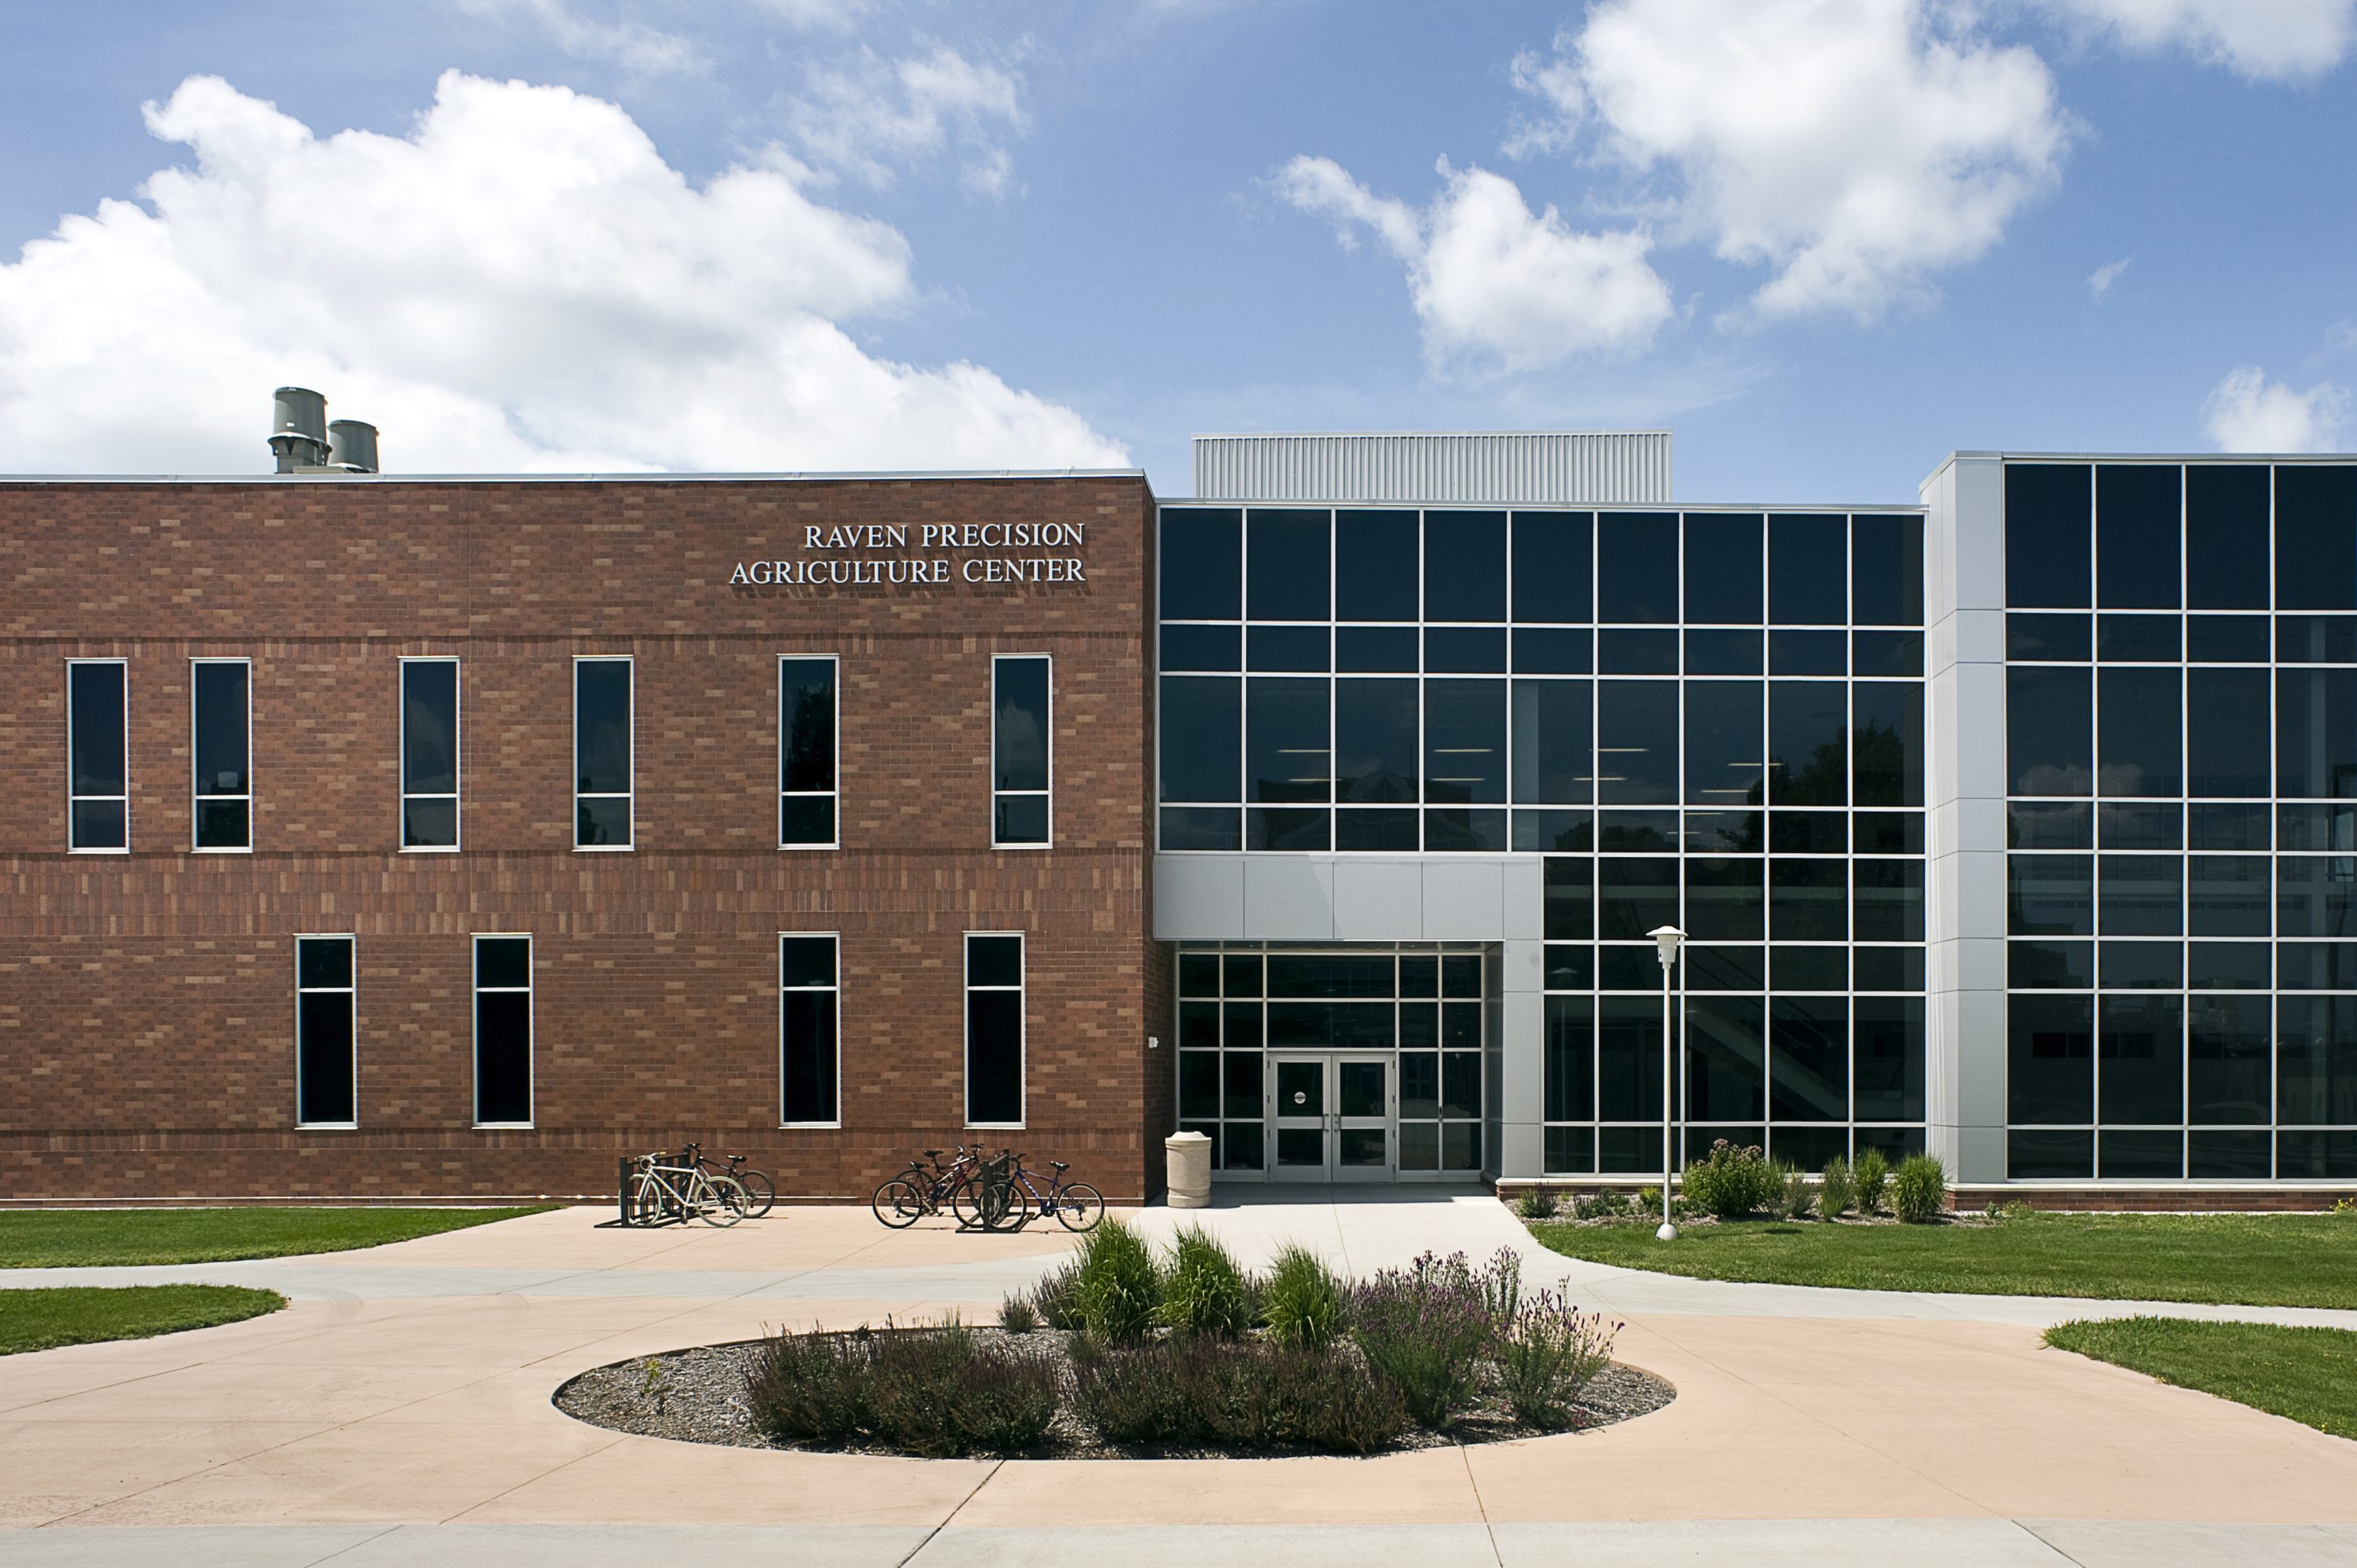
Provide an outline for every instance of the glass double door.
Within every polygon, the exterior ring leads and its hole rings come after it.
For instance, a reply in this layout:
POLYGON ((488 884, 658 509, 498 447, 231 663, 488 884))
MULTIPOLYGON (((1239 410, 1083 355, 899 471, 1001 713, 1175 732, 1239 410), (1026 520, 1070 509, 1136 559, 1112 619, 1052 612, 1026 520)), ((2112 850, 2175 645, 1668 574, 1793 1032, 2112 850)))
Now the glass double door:
POLYGON ((1326 1052, 1269 1053, 1266 1068, 1266 1121, 1274 1130, 1274 1149, 1269 1169, 1273 1181, 1391 1181, 1396 1170, 1396 1090, 1394 1057, 1326 1052))

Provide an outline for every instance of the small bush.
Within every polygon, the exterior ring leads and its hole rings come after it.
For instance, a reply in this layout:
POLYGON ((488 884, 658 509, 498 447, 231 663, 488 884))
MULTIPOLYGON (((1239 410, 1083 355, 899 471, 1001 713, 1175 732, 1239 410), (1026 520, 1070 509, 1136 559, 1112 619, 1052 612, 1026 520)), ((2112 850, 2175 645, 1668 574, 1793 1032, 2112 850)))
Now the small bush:
POLYGON ((781 1333, 758 1351, 747 1376, 747 1404, 756 1427, 775 1438, 839 1444, 864 1437, 930 1458, 1020 1451, 1038 1444, 1056 1414, 1059 1393, 1057 1369, 1044 1356, 1009 1347, 985 1345, 953 1321, 939 1328, 888 1327, 848 1334, 781 1333))
POLYGON ((1622 1217, 1636 1211, 1631 1196, 1614 1190, 1607 1189, 1575 1198, 1572 1208, 1573 1218, 1582 1220, 1622 1217))
POLYGON ((1808 1219, 1816 1208, 1816 1191, 1804 1171, 1791 1163, 1779 1160, 1771 1163, 1770 1170, 1775 1184, 1771 1207, 1780 1217, 1790 1219, 1808 1219))
POLYGON ((1660 1185, 1646 1185, 1639 1188, 1636 1195, 1634 1211, 1641 1217, 1661 1213, 1663 1209, 1663 1194, 1660 1185))
POLYGON ((1740 1219, 1760 1210, 1781 1210, 1785 1185, 1781 1172, 1764 1159, 1759 1146, 1739 1147, 1724 1139, 1715 1140, 1706 1156, 1685 1166, 1683 1184, 1684 1197, 1698 1208, 1724 1219, 1740 1219))
POLYGON ((850 1336, 813 1331, 808 1333, 780 1332, 757 1351, 747 1375, 747 1403, 754 1426, 775 1439, 839 1444, 856 1438, 867 1423, 866 1402, 869 1369, 865 1330, 850 1336))
POLYGON ((1600 1314, 1581 1314, 1554 1290, 1543 1289, 1523 1303, 1497 1348, 1500 1391, 1519 1421, 1545 1431, 1566 1430, 1577 1423, 1578 1396, 1608 1362, 1619 1324, 1608 1324, 1600 1314))
POLYGON ((1916 1155, 1902 1161, 1890 1179, 1890 1194, 1893 1211, 1903 1223, 1930 1223, 1942 1217, 1946 1206, 1947 1182, 1943 1165, 1937 1157, 1928 1155, 1916 1155))
POLYGON ((1072 1258, 1052 1270, 1032 1288, 1028 1298, 1042 1321, 1049 1327, 1074 1332, 1082 1326, 1076 1291, 1080 1269, 1078 1259, 1072 1258))
POLYGON ((1331 1345, 1343 1327, 1344 1307, 1341 1284, 1315 1253, 1290 1242, 1277 1253, 1262 1290, 1261 1315, 1271 1341, 1281 1348, 1319 1351, 1331 1345))
POLYGON ((1825 1220, 1835 1219, 1855 1202, 1855 1180, 1848 1161, 1837 1155, 1826 1161, 1817 1192, 1817 1209, 1825 1220))
POLYGON ((1077 1269, 1071 1290, 1073 1309, 1084 1331, 1111 1344, 1127 1343, 1144 1337, 1153 1325, 1162 1298, 1162 1277, 1149 1247, 1133 1230, 1117 1219, 1107 1218, 1084 1236, 1077 1258, 1077 1269))
POLYGON ((1554 1218, 1557 1211, 1558 1203, 1556 1196, 1551 1191, 1542 1188, 1531 1188, 1523 1192, 1515 1201, 1515 1211, 1520 1218, 1528 1221, 1544 1220, 1554 1218))
POLYGON ((1352 1333, 1368 1363, 1397 1388, 1410 1415, 1423 1426, 1444 1430, 1476 1390, 1482 1364, 1501 1335, 1494 1303, 1515 1287, 1497 1279, 1497 1263, 1477 1274, 1460 1251, 1442 1260, 1426 1251, 1406 1270, 1383 1270, 1356 1290, 1351 1305, 1352 1333))
POLYGON ((1862 1217, 1871 1217, 1880 1210, 1889 1174, 1886 1157, 1878 1148, 1868 1147, 1857 1155, 1854 1168, 1855 1198, 1857 1210, 1862 1217))
POLYGON ((2025 1221, 2035 1218, 2039 1211, 2025 1200, 2014 1199, 2004 1204, 2000 1211, 2000 1219, 2008 1221, 2025 1221))
POLYGON ((1170 1338, 1110 1349, 1077 1340, 1073 1360, 1074 1412, 1110 1442, 1218 1444, 1249 1451, 1294 1444, 1324 1451, 1366 1454, 1393 1440, 1406 1424, 1407 1415, 1394 1390, 1369 1374, 1344 1346, 1311 1350, 1216 1337, 1170 1338))
POLYGON ((1031 1300, 1024 1296, 1010 1294, 1004 1298, 999 1316, 999 1326, 1010 1334, 1023 1335, 1032 1333, 1040 1326, 1040 1316, 1031 1300))
POLYGON ((1157 1321, 1176 1333, 1234 1337, 1249 1329, 1254 1311, 1251 1285, 1232 1255, 1199 1225, 1190 1225, 1178 1234, 1173 1244, 1171 1264, 1164 1279, 1157 1321))

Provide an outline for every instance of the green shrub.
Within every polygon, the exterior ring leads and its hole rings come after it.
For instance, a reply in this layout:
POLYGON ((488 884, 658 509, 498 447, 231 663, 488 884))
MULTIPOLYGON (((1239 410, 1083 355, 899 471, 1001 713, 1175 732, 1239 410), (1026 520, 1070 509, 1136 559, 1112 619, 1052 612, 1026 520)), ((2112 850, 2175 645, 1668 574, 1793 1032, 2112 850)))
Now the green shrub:
POLYGON ((1199 1225, 1189 1225, 1175 1237, 1170 1266, 1163 1280, 1161 1303, 1156 1317, 1162 1325, 1177 1333, 1236 1336, 1251 1327, 1254 1306, 1251 1286, 1233 1256, 1199 1225))
POLYGON ((1356 1290, 1351 1304, 1351 1332, 1369 1365, 1396 1386, 1409 1413, 1420 1424, 1437 1430, 1446 1429, 1476 1390, 1482 1365, 1501 1336, 1498 1304, 1518 1296, 1518 1282, 1500 1279, 1498 1261, 1477 1274, 1460 1251, 1444 1259, 1426 1251, 1406 1270, 1383 1270, 1356 1290))
POLYGON ((1080 1270, 1079 1261, 1075 1256, 1050 1271, 1031 1290, 1028 1299, 1041 1319, 1049 1326, 1060 1330, 1076 1331, 1082 1327, 1076 1291, 1080 1270))
POLYGON ((1369 1453, 1394 1440, 1408 1421, 1396 1391, 1369 1372, 1344 1345, 1312 1350, 1217 1337, 1170 1338, 1109 1349, 1082 1339, 1073 1346, 1074 1412, 1108 1441, 1123 1443, 1218 1444, 1244 1451, 1292 1444, 1329 1452, 1369 1453))
POLYGON ((1946 1207, 1947 1183, 1944 1168, 1939 1158, 1929 1155, 1915 1155, 1901 1162, 1890 1180, 1892 1210, 1903 1223, 1929 1223, 1942 1217, 1946 1207))
POLYGON ((1646 1185, 1639 1188, 1635 1197, 1634 1210, 1640 1217, 1660 1214, 1663 1209, 1663 1194, 1659 1185, 1646 1185))
POLYGON ((1826 1161, 1817 1193, 1817 1208, 1821 1216, 1827 1220, 1836 1219, 1855 1200, 1855 1181, 1850 1165, 1845 1158, 1837 1155, 1826 1161))
POLYGON ((1077 1256, 1077 1270, 1071 1291, 1073 1309, 1083 1330, 1109 1343, 1125 1343, 1144 1337, 1153 1326, 1162 1297, 1162 1275, 1147 1243, 1119 1219, 1106 1218, 1084 1236, 1077 1256))
POLYGON ((1558 1203, 1555 1194, 1544 1188, 1531 1188, 1523 1191, 1515 1201, 1515 1211, 1521 1219, 1530 1221, 1543 1220, 1554 1218, 1557 1211, 1558 1203))
POLYGON ((1616 1190, 1608 1189, 1575 1197, 1572 1207, 1573 1218, 1582 1220, 1622 1217, 1636 1211, 1632 1197, 1616 1190))
POLYGON ((985 1345, 953 1321, 940 1327, 864 1328, 850 1334, 780 1333, 758 1351, 747 1374, 747 1405, 757 1428, 775 1438, 837 1444, 866 1437, 924 1457, 952 1457, 978 1453, 1019 1453, 1043 1437, 1059 1406, 1059 1379, 1055 1367, 1045 1356, 1003 1345, 985 1345))
POLYGON ((1772 1206, 1781 1217, 1790 1219, 1804 1219, 1813 1213, 1816 1201, 1816 1191, 1804 1171, 1793 1164, 1779 1160, 1771 1163, 1770 1171, 1775 1183, 1772 1206))
POLYGON ((1854 1168, 1855 1198, 1857 1210, 1862 1217, 1871 1217, 1880 1210, 1888 1178, 1889 1169, 1886 1158, 1878 1148, 1869 1147, 1858 1153, 1854 1168))
POLYGON ((1785 1184, 1781 1172, 1763 1158, 1758 1146, 1741 1147, 1719 1138, 1703 1159, 1690 1163, 1684 1173, 1683 1188, 1685 1198, 1698 1208, 1724 1219, 1741 1219, 1756 1211, 1781 1209, 1785 1184))
POLYGON ((1566 1430, 1577 1423, 1577 1399, 1589 1381, 1609 1364, 1612 1343, 1620 1325, 1607 1323, 1600 1314, 1581 1314, 1554 1290, 1543 1289, 1522 1304, 1496 1348, 1500 1391, 1519 1421, 1544 1431, 1566 1430))
POLYGON ((1022 1295, 1011 1294, 1005 1296, 999 1315, 999 1326, 1010 1334, 1022 1335, 1033 1332, 1040 1326, 1040 1316, 1031 1300, 1022 1295))
POLYGON ((856 1438, 866 1424, 866 1395, 868 1382, 868 1359, 864 1339, 866 1334, 839 1335, 813 1330, 807 1333, 782 1332, 767 1341, 755 1354, 747 1375, 747 1404, 755 1427, 779 1440, 839 1444, 856 1438))
POLYGON ((1333 1343, 1343 1328, 1344 1306, 1340 1283, 1316 1253, 1290 1242, 1276 1256, 1262 1289, 1261 1316, 1272 1342, 1284 1348, 1320 1351, 1333 1343))

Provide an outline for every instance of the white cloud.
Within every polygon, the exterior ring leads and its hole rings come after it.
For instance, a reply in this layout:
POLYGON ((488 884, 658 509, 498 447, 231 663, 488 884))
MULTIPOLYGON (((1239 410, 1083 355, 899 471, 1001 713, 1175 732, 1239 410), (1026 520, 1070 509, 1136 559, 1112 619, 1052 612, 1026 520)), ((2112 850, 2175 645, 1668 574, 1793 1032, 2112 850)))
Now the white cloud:
POLYGON ((2357 320, 2343 318, 2333 323, 2325 331, 2325 350, 2330 353, 2346 353, 2357 349, 2357 320))
POLYGON ((2357 0, 2042 0, 2047 8, 2084 31, 2110 38, 2126 48, 2147 53, 2179 48, 2207 62, 2224 65, 2248 79, 2281 81, 2317 77, 2341 65, 2357 37, 2357 0))
POLYGON ((2128 257, 2103 265, 2091 274, 2085 281, 2094 298, 2100 303, 2107 295, 2110 288, 2131 265, 2134 258, 2128 257))
POLYGON ((701 71, 708 64, 687 38, 657 29, 628 17, 606 22, 583 15, 570 0, 451 0, 460 10, 493 20, 511 17, 541 27, 563 52, 576 59, 608 60, 646 75, 701 71))
POLYGON ((998 199, 1012 184, 1012 161, 1001 136, 1023 132, 1028 123, 1020 102, 1022 79, 1011 70, 938 44, 926 52, 888 61, 865 46, 840 65, 810 68, 802 92, 787 106, 787 124, 804 156, 823 170, 853 175, 876 188, 889 187, 900 169, 930 161, 954 147, 961 160, 960 181, 971 194, 998 199))
POLYGON ((2347 392, 2330 383, 2320 383, 2303 392, 2269 381, 2259 366, 2244 366, 2230 371, 2209 394, 2201 409, 2205 431, 2222 451, 2233 452, 2297 453, 2335 450, 2351 405, 2347 392))
POLYGON ((1552 59, 1520 66, 1515 78, 1555 110, 1547 130, 1519 132, 1516 145, 1534 149, 1592 134, 1602 154, 1642 179, 1663 175, 1681 234, 1706 239, 1727 262, 1775 269, 1751 306, 1766 318, 1838 310, 1866 320, 1928 290, 1930 274, 1973 260, 1997 242, 2013 216, 2056 182, 2071 134, 2049 70, 2029 48, 1994 46, 1969 31, 1972 12, 1920 0, 1600 0, 1578 29, 1557 36, 1552 59))
POLYGON ((1623 351, 1645 346, 1673 313, 1668 287, 1645 261, 1651 241, 1640 231, 1589 233, 1572 231, 1552 205, 1534 216, 1513 181, 1477 167, 1456 171, 1442 160, 1443 188, 1422 212, 1394 198, 1377 197, 1330 159, 1303 156, 1289 161, 1275 177, 1275 189, 1294 207, 1338 220, 1345 244, 1354 243, 1354 226, 1366 226, 1405 264, 1428 360, 1438 370, 1467 363, 1514 371, 1544 367, 1581 354, 1623 351))
POLYGON ((395 471, 1064 467, 1122 463, 1125 455, 1071 410, 1017 390, 974 364, 922 369, 865 353, 839 323, 906 306, 915 295, 907 242, 890 227, 813 203, 782 157, 690 184, 618 106, 561 89, 449 74, 408 136, 348 131, 327 138, 214 77, 192 77, 147 118, 156 135, 193 148, 195 166, 159 170, 134 200, 108 199, 0 266, 0 471, 253 471, 264 467, 268 391, 285 381, 319 387, 338 414, 377 422, 395 471))
POLYGON ((842 31, 850 28, 873 8, 874 0, 757 0, 759 8, 797 27, 817 30, 842 31))

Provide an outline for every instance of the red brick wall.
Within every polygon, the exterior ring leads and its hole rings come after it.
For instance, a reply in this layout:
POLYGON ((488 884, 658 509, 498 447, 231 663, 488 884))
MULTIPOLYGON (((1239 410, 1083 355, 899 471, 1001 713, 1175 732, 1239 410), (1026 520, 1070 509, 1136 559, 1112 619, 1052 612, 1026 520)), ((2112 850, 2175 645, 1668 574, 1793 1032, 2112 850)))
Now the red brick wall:
POLYGON ((962 1114, 962 933, 974 929, 1027 932, 1029 1129, 1008 1137, 1125 1198, 1158 1181, 1167 1100, 1168 962, 1146 936, 1148 494, 1138 478, 996 480, 0 486, 0 1191, 11 1197, 500 1196, 604 1192, 618 1153, 693 1135, 768 1164, 784 1195, 860 1197, 913 1146, 958 1142, 962 1114), (803 524, 1006 521, 1084 522, 1086 584, 808 589, 729 587, 737 560, 798 558, 803 524), (130 660, 132 855, 65 855, 63 660, 94 654, 130 660), (253 660, 255 854, 189 856, 188 658, 228 653, 253 660), (482 1133, 471 1128, 469 932, 529 931, 535 937, 535 1130, 482 1133), (450 653, 461 658, 464 854, 397 855, 398 658, 450 653), (989 678, 994 651, 1055 658, 1055 846, 1050 853, 989 850, 989 678), (577 854, 570 842, 571 658, 614 651, 636 658, 636 850, 577 854), (842 932, 843 1129, 777 1129, 777 931, 842 932), (293 1128, 292 935, 357 933, 360 1131, 293 1128), (801 650, 841 656, 841 851, 776 850, 777 657, 801 650))

